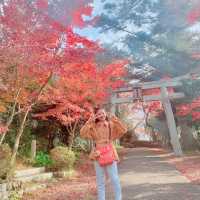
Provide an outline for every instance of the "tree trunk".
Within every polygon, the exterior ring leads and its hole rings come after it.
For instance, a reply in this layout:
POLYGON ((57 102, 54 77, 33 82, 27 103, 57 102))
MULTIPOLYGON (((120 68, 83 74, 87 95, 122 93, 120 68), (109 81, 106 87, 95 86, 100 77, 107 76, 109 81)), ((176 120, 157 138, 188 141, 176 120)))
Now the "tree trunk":
MULTIPOLYGON (((21 89, 22 88, 20 88, 17 93, 13 107, 12 106, 12 111, 10 116, 6 124, 7 128, 11 125, 12 122, 15 115, 16 106, 17 104, 17 100, 19 96, 21 89)), ((0 140, 0 147, 2 145, 4 140, 7 133, 7 131, 5 131, 2 136, 0 140)))
POLYGON ((27 117, 33 105, 37 102, 39 98, 42 93, 42 92, 48 83, 51 78, 53 74, 53 72, 51 72, 46 81, 41 87, 39 90, 38 95, 36 97, 28 107, 22 118, 22 121, 20 122, 20 126, 16 137, 14 146, 13 151, 10 162, 10 171, 8 172, 7 179, 9 178, 12 173, 13 168, 15 163, 16 157, 18 150, 21 137, 23 133, 27 117))
POLYGON ((50 132, 48 135, 48 143, 47 150, 50 151, 54 146, 53 142, 55 135, 54 133, 50 132))
POLYGON ((14 166, 15 161, 17 152, 19 147, 19 143, 24 130, 26 120, 30 110, 30 107, 28 107, 24 115, 18 131, 15 142, 12 155, 11 158, 10 164, 11 168, 14 166))
POLYGON ((68 144, 69 148, 71 149, 73 145, 74 137, 74 132, 73 131, 69 133, 69 137, 68 141, 69 139, 68 144))
POLYGON ((74 125, 74 128, 69 132, 68 145, 70 149, 72 148, 75 136, 75 131, 76 127, 75 129, 76 125, 74 125))
POLYGON ((70 128, 68 128, 69 136, 68 141, 68 145, 70 149, 72 148, 74 140, 76 128, 77 128, 78 121, 77 119, 73 125, 71 124, 70 123, 70 128))
MULTIPOLYGON (((12 112, 10 117, 7 123, 6 124, 7 128, 10 126, 13 120, 15 112, 15 108, 16 106, 17 105, 13 106, 12 112)), ((4 140, 7 133, 7 131, 5 131, 2 136, 0 140, 0 147, 2 145, 4 140)))

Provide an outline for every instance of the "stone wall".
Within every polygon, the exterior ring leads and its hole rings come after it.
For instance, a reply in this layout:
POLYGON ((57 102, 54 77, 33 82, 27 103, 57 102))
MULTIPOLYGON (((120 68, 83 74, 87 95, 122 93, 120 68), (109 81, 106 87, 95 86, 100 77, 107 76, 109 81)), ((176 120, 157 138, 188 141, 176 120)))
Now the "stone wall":
POLYGON ((5 182, 4 184, 0 184, 0 200, 8 200, 8 196, 7 185, 5 182))
POLYGON ((23 185, 21 181, 12 181, 8 183, 4 183, 0 184, 0 200, 9 200, 9 197, 13 192, 18 191, 17 193, 20 195, 20 198, 23 194, 23 185))

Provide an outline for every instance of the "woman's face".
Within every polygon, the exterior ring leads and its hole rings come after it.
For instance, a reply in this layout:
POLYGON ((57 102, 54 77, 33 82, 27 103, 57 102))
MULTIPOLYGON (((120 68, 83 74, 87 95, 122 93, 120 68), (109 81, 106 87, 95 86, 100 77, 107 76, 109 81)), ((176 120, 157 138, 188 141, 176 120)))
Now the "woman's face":
POLYGON ((105 121, 106 119, 106 113, 104 109, 100 109, 96 114, 97 119, 101 121, 105 121))

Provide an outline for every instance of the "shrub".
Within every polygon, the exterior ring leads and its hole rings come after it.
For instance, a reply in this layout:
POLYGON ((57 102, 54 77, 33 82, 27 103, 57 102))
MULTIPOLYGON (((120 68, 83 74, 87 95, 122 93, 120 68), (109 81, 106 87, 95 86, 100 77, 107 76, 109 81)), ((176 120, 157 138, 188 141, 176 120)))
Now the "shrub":
POLYGON ((11 149, 8 144, 4 144, 0 146, 0 162, 1 160, 0 165, 0 179, 5 179, 7 174, 8 173, 10 169, 9 166, 9 162, 11 158, 11 153, 12 155, 11 149))
POLYGON ((52 165, 52 161, 50 157, 47 153, 40 151, 38 152, 37 152, 34 164, 36 167, 50 166, 52 165))
POLYGON ((60 146, 56 147, 50 151, 50 156, 53 161, 53 165, 56 169, 63 170, 67 170, 72 169, 76 159, 75 153, 73 151, 66 147, 65 147, 60 146))
POLYGON ((20 196, 19 192, 15 191, 12 191, 9 196, 9 200, 21 200, 21 194, 20 196))
POLYGON ((77 161, 78 160, 79 160, 81 155, 81 151, 73 151, 75 155, 77 161))

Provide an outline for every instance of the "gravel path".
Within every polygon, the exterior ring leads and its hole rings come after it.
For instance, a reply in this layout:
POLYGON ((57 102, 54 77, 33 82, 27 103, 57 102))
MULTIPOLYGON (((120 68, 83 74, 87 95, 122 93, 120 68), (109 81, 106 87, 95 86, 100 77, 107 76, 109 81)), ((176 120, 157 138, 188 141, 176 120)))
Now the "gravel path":
MULTIPOLYGON (((119 164, 119 170, 122 187, 123 193, 123 200, 200 200, 200 185, 196 185, 189 182, 189 180, 180 173, 173 165, 169 164, 166 160, 161 157, 164 155, 160 155, 146 148, 138 148, 129 150, 125 157, 123 162, 119 164)), ((108 195, 106 200, 113 200, 112 188, 109 183, 108 190, 107 195, 108 195)))

